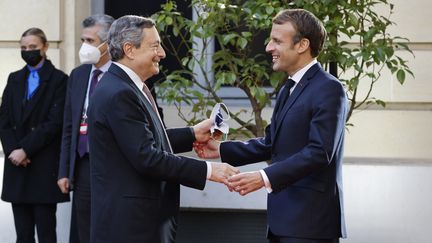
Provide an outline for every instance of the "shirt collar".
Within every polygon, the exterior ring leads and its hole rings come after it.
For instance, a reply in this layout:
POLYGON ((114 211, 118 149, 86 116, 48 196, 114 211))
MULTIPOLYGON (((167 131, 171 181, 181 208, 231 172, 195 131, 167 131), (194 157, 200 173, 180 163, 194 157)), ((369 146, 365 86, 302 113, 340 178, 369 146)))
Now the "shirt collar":
POLYGON ((112 63, 112 62, 110 59, 108 62, 103 65, 99 68, 96 68, 95 65, 92 65, 92 68, 90 73, 93 73, 94 70, 98 69, 102 71, 103 73, 107 72, 109 68, 112 63))
POLYGON ((298 71, 291 77, 288 78, 290 78, 297 83, 301 80, 304 75, 313 65, 317 63, 317 60, 315 59, 314 58, 311 62, 304 67, 298 71))
POLYGON ((40 64, 35 67, 30 67, 32 66, 27 65, 27 67, 30 72, 37 71, 40 69, 41 69, 41 68, 45 62, 45 59, 43 59, 43 60, 40 64))
POLYGON ((143 82, 141 79, 133 70, 126 66, 118 62, 112 62, 116 65, 119 66, 122 70, 126 72, 127 74, 132 80, 139 89, 140 90, 142 91, 144 83, 143 82))

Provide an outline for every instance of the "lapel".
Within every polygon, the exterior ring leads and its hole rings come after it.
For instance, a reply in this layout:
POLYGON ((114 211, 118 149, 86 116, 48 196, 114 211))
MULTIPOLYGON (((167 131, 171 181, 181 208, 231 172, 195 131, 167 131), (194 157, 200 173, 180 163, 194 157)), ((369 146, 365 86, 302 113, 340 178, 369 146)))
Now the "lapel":
MULTIPOLYGON (((38 73, 40 78, 40 82, 35 94, 34 95, 30 100, 28 100, 26 105, 24 106, 23 117, 22 122, 26 121, 41 98, 42 97, 44 97, 45 91, 48 85, 53 71, 54 71, 54 67, 49 60, 45 60, 45 62, 43 66, 38 73)), ((24 82, 25 84, 28 82, 24 82)))
POLYGON ((279 116, 278 114, 278 119, 276 119, 273 113, 272 119, 273 129, 272 136, 272 140, 273 142, 278 133, 281 127, 283 122, 282 122, 287 113, 301 94, 309 84, 309 83, 319 69, 321 69, 321 65, 318 63, 310 67, 310 68, 304 75, 288 98, 285 104, 279 104, 283 106, 283 107, 279 116))
POLYGON ((74 124, 79 124, 80 120, 82 116, 83 108, 87 92, 88 84, 90 77, 90 73, 92 66, 93 65, 88 64, 84 64, 77 72, 75 80, 69 80, 72 82, 77 82, 77 84, 75 88, 71 93, 71 95, 70 99, 76 99, 77 102, 71 102, 71 105, 76 105, 76 109, 74 110, 78 111, 73 115, 74 124))
POLYGON ((27 82, 26 80, 29 73, 28 69, 25 67, 19 71, 18 72, 16 76, 16 80, 14 80, 13 87, 13 92, 11 92, 13 97, 13 102, 11 105, 15 106, 15 105, 19 106, 13 109, 15 114, 16 114, 15 121, 18 123, 22 122, 22 116, 25 103, 26 102, 25 97, 27 93, 26 91, 27 87, 27 82))
POLYGON ((173 152, 167 135, 164 126, 161 121, 159 115, 155 112, 151 103, 150 102, 139 89, 128 75, 121 68, 114 64, 110 66, 108 71, 115 75, 128 84, 134 91, 147 111, 147 114, 149 114, 152 123, 154 124, 155 128, 158 132, 153 136, 158 136, 163 144, 164 150, 169 152, 173 152))

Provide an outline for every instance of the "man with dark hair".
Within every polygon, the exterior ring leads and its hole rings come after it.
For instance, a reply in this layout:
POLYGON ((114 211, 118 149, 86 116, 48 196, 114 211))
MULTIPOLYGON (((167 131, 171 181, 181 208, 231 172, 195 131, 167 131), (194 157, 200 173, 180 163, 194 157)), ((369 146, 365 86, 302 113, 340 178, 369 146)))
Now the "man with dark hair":
POLYGON ((90 243, 90 237, 90 166, 88 145, 87 138, 87 109, 90 98, 97 82, 108 69, 111 64, 107 41, 109 28, 114 20, 111 16, 105 15, 93 15, 82 21, 82 32, 81 37, 82 45, 79 52, 79 57, 82 64, 71 72, 68 83, 64 114, 62 142, 58 179, 57 183, 63 193, 69 193, 69 189, 74 191, 73 200, 73 205, 76 215, 76 221, 80 243, 90 243))
POLYGON ((195 148, 201 158, 216 158, 221 156, 222 160, 236 166, 271 160, 270 166, 259 171, 242 173, 229 178, 229 187, 243 195, 265 187, 268 192, 268 238, 271 243, 334 243, 346 235, 344 219, 342 193, 342 163, 344 130, 347 108, 347 101, 345 91, 339 80, 324 71, 316 59, 322 49, 326 34, 321 22, 310 12, 301 9, 283 10, 274 19, 269 41, 265 50, 272 55, 273 70, 287 72, 288 79, 278 95, 270 124, 266 129, 265 137, 252 139, 246 142, 236 141, 218 142, 212 139, 206 144, 198 144, 195 148))
POLYGON ((109 48, 113 63, 98 85, 92 97, 89 109, 89 136, 91 168, 92 205, 91 235, 92 243, 147 242, 151 243, 168 242, 175 242, 176 218, 179 207, 179 184, 203 190, 207 179, 214 181, 227 183, 227 177, 239 173, 237 169, 227 164, 206 162, 186 157, 178 156, 171 153, 185 152, 192 150, 192 144, 195 140, 199 142, 207 142, 211 138, 208 126, 213 122, 208 119, 192 127, 179 128, 166 130, 161 121, 155 103, 145 82, 148 78, 159 73, 159 62, 166 56, 153 20, 142 17, 129 15, 120 18, 112 24, 109 34, 109 48))

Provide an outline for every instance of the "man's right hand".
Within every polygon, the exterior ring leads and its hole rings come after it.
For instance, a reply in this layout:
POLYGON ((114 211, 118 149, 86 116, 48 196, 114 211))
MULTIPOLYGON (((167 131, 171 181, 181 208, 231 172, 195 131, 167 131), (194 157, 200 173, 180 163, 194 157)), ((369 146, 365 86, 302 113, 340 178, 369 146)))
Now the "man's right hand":
POLYGON ((62 193, 66 194, 69 193, 69 179, 67 178, 62 178, 57 181, 58 186, 62 192, 62 193))
POLYGON ((210 162, 212 169, 212 173, 209 179, 210 180, 216 182, 225 183, 223 184, 228 185, 228 178, 241 172, 240 171, 240 170, 226 163, 216 162, 210 162))

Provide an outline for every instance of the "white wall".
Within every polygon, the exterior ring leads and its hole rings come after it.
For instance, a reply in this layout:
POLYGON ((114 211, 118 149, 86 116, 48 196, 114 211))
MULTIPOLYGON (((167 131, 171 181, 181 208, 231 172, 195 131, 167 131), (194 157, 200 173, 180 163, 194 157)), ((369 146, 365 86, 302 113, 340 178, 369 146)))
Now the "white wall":
MULTIPOLYGON (((359 159, 347 159, 348 163, 343 165, 343 174, 345 210, 348 234, 348 238, 340 241, 344 243, 430 243, 430 235, 432 212, 432 192, 431 188, 432 182, 432 160, 426 161, 406 161, 396 160, 383 162, 378 159, 373 159, 366 161, 359 159)), ((182 207, 221 209, 227 208, 244 209, 266 209, 266 191, 263 189, 243 197, 229 191, 222 185, 209 182, 204 191, 200 191, 182 187, 181 202, 182 207)), ((242 172, 259 169, 266 164, 241 168, 242 172)))

